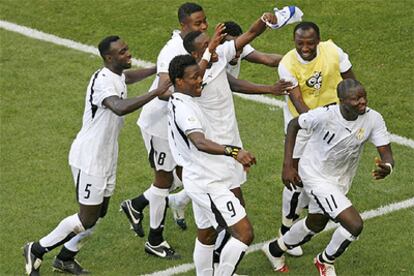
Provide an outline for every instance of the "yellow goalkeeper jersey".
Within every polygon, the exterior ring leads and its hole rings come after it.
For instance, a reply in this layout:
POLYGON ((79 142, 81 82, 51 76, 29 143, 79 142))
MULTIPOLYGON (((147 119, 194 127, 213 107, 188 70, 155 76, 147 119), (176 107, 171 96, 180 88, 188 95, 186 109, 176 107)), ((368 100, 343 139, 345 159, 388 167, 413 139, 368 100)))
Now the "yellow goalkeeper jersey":
MULTIPOLYGON (((324 42, 320 42, 318 46, 318 54, 313 60, 306 64, 301 63, 298 59, 296 49, 289 51, 283 58, 281 62, 292 75, 297 79, 302 95, 305 104, 311 109, 333 103, 338 103, 339 101, 336 90, 337 85, 342 79, 340 74, 339 55, 337 46, 330 40, 324 42)), ((289 98, 288 103, 289 109, 294 118, 299 115, 290 99, 289 98)))

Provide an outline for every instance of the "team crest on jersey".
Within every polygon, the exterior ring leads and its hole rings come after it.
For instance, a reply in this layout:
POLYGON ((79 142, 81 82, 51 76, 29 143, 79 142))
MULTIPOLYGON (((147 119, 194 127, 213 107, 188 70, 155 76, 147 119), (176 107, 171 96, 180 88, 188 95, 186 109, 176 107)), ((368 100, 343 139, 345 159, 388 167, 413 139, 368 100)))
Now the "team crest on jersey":
POLYGON ((318 90, 321 88, 322 84, 322 72, 314 72, 314 73, 306 82, 306 84, 307 86, 315 89, 318 90))
POLYGON ((365 130, 364 128, 360 128, 357 132, 356 134, 356 138, 359 140, 362 140, 364 138, 365 134, 365 130))

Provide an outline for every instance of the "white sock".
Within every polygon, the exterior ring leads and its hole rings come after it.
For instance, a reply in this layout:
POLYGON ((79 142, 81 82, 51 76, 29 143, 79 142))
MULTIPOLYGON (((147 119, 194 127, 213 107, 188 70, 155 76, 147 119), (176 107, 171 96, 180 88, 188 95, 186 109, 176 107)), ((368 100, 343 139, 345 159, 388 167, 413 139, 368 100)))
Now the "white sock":
POLYGON ((40 240, 39 242, 42 247, 51 247, 64 240, 69 234, 73 232, 78 234, 85 231, 85 230, 81 222, 77 213, 63 219, 54 230, 40 240))
POLYGON ((156 229, 160 227, 164 219, 164 217, 167 205, 166 202, 167 196, 168 198, 169 190, 167 189, 156 188, 153 184, 150 189, 150 195, 148 199, 149 200, 150 220, 150 226, 152 229, 156 229))
POLYGON ((186 205, 190 202, 190 198, 184 189, 177 193, 171 194, 168 196, 169 200, 173 205, 178 207, 181 208, 185 208, 186 205))
POLYGON ((218 233, 215 244, 215 250, 217 250, 221 246, 226 235, 226 229, 224 228, 219 229, 222 231, 218 232, 218 233))
POLYGON ((97 222, 97 223, 92 227, 80 233, 75 236, 70 240, 65 243, 64 246, 69 250, 73 252, 78 252, 85 243, 93 233, 95 230, 97 225, 100 220, 99 218, 97 222))
POLYGON ((356 237, 354 236, 341 226, 339 226, 335 231, 333 234, 331 239, 325 250, 324 259, 326 258, 328 262, 332 262, 344 252, 347 248, 351 242, 356 240, 356 237))
POLYGON ((217 275, 222 276, 233 275, 236 269, 236 267, 243 257, 246 250, 247 250, 248 246, 239 240, 231 237, 224 247, 221 253, 220 258, 220 262, 218 268, 217 275))
POLYGON ((150 195, 151 195, 151 191, 152 183, 151 185, 146 191, 145 190, 143 194, 145 198, 149 201, 150 195))
POLYGON ((193 254, 193 258, 196 269, 196 275, 199 276, 212 276, 213 274, 213 257, 214 245, 208 245, 202 244, 197 238, 195 241, 195 245, 193 254))
POLYGON ((303 209, 301 206, 300 201, 303 188, 299 187, 296 187, 296 189, 291 191, 285 187, 284 186, 282 197, 282 224, 287 227, 291 227, 293 224, 293 218, 287 218, 287 216, 291 216, 295 214, 300 215, 303 209))
POLYGON ((309 240, 315 233, 309 229, 308 228, 305 222, 306 218, 305 218, 293 224, 289 231, 285 233, 285 235, 281 238, 288 248, 296 247, 296 246, 305 242, 309 240))

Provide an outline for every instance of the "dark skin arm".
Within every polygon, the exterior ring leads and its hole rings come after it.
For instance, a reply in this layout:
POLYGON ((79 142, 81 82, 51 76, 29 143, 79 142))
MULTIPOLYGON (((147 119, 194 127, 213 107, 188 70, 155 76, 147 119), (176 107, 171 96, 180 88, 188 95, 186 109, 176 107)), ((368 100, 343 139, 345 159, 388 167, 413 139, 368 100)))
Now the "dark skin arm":
POLYGON ((108 97, 103 100, 103 105, 105 106, 115 113, 116 115, 121 116, 131 113, 140 108, 154 98, 161 95, 169 88, 171 84, 164 84, 166 85, 160 86, 156 89, 149 92, 143 95, 132 98, 122 99, 117 96, 112 96, 108 97))
MULTIPOLYGON (((225 146, 218 144, 213 141, 206 139, 204 134, 200 132, 193 132, 188 135, 188 137, 198 150, 202 151, 209 154, 218 155, 225 155, 225 146)), ((241 149, 240 150, 237 155, 236 160, 240 163, 247 169, 252 165, 256 164, 256 160, 254 156, 249 152, 245 150, 241 149)))
POLYGON ((391 164, 392 167, 394 167, 394 161, 392 152, 390 144, 382 146, 376 148, 380 156, 380 158, 375 157, 375 161, 376 167, 372 172, 372 175, 375 180, 383 179, 391 173, 391 169, 388 165, 384 165, 387 163, 391 164))
MULTIPOLYGON (((251 42, 254 39, 265 31, 266 27, 266 23, 263 22, 261 18, 260 18, 254 22, 251 26, 248 31, 244 33, 235 39, 235 45, 236 51, 241 50, 242 50, 244 46, 251 42)), ((277 20, 276 16, 272 13, 265 13, 262 17, 264 20, 269 22, 273 24, 277 24, 277 20)))
POLYGON ((278 54, 273 54, 260 52, 255 50, 244 58, 246 60, 252 63, 261 64, 271 67, 277 67, 279 64, 283 56, 278 54))
POLYGON ((289 94, 288 89, 292 86, 292 82, 287 82, 283 80, 280 80, 273 85, 265 85, 252 83, 248 81, 235 78, 231 74, 227 74, 228 79, 230 87, 232 91, 247 94, 271 94, 276 96, 287 95, 289 94))
POLYGON ((349 70, 343 73, 341 73, 342 78, 345 79, 356 79, 355 75, 352 70, 352 68, 349 69, 349 70))
POLYGON ((222 42, 223 38, 227 35, 225 32, 225 25, 222 23, 220 23, 216 26, 214 34, 210 41, 208 45, 208 50, 211 54, 211 55, 210 61, 209 61, 202 59, 198 62, 198 64, 201 70, 200 72, 201 76, 204 76, 204 74, 209 64, 211 60, 213 62, 218 60, 218 57, 216 53, 216 49, 218 45, 222 42))
MULTIPOLYGON (((305 104, 303 100, 301 91, 299 87, 300 86, 297 86, 291 90, 290 91, 289 97, 296 109, 299 114, 306 113, 309 109, 309 107, 305 104)), ((355 79, 355 76, 351 68, 349 70, 343 73, 341 73, 342 78, 345 79, 350 78, 355 79)))
POLYGON ((142 80, 156 73, 156 66, 154 66, 150 68, 138 69, 134 70, 130 70, 124 71, 125 79, 126 84, 131 84, 142 80))
POLYGON ((298 132, 301 128, 298 122, 298 116, 290 121, 288 126, 285 140, 285 144, 284 159, 282 173, 282 180, 283 184, 287 187, 287 189, 291 190, 297 186, 302 186, 301 180, 298 174, 298 172, 294 165, 293 152, 296 139, 298 132))

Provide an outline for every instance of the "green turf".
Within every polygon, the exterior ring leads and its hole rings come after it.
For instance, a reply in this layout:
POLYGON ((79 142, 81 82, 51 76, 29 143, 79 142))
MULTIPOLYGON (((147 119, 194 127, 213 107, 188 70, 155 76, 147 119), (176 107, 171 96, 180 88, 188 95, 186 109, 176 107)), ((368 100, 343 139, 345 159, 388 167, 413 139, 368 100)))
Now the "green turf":
MULTIPOLYGON (((76 212, 77 206, 67 158, 70 145, 80 127, 86 86, 92 73, 102 65, 100 59, 94 56, 0 30, 0 57, 1 121, 0 128, 1 232, 0 275, 21 275, 23 271, 23 260, 20 247, 27 241, 39 238, 48 233, 63 217, 76 212)), ((370 105, 384 115, 390 130, 394 133, 413 138, 412 78, 409 66, 413 56, 408 25, 413 25, 413 4, 409 1, 386 2, 374 1, 333 1, 327 2, 297 1, 309 19, 320 24, 323 38, 330 37, 349 53, 356 73, 367 88, 370 105)), ((145 1, 22 1, 1 0, 0 5, 0 19, 11 21, 94 46, 106 34, 118 33, 126 39, 138 58, 155 61, 157 53, 168 38, 170 30, 176 27, 176 8, 182 1, 155 2, 145 1)), ((120 202, 143 191, 151 181, 152 175, 146 160, 146 153, 136 123, 137 113, 128 116, 120 140, 120 152, 117 189, 107 216, 99 226, 91 242, 87 244, 79 255, 80 261, 96 275, 134 275, 153 272, 191 261, 195 234, 193 220, 188 212, 189 231, 179 232, 168 215, 165 235, 183 256, 183 260, 170 262, 149 257, 143 253, 144 240, 134 237, 125 219, 117 210, 120 202)), ((255 242, 267 241, 276 234, 280 220, 280 175, 283 138, 283 122, 281 109, 236 98, 237 113, 241 134, 246 148, 250 149, 258 156, 258 164, 252 171, 244 188, 248 212, 255 229, 255 242)), ((354 244, 338 263, 338 272, 344 275, 411 275, 410 264, 413 241, 413 208, 367 222, 361 240, 354 244)), ((376 150, 371 146, 366 147, 350 196, 355 205, 361 212, 414 196, 411 168, 414 163, 413 149, 393 143, 396 164, 395 173, 388 179, 377 182, 369 179, 376 150)), ((202 1, 212 27, 220 20, 234 19, 240 22, 245 29, 263 11, 272 7, 274 1, 202 1)), ((292 26, 277 32, 268 32, 252 44, 260 50, 285 52, 293 47, 291 39, 292 26)), ((288 260, 292 270, 300 274, 314 273, 310 260, 328 241, 330 235, 324 234, 305 246, 307 254, 299 260, 288 260)), ((261 253, 248 254, 239 271, 251 275, 263 275, 271 269, 261 253)), ((277 78, 273 69, 243 63, 242 77, 260 82, 271 83, 277 78)), ((151 79, 129 87, 129 95, 140 94, 150 87, 151 79)), ((54 253, 46 255, 42 271, 44 275, 52 275, 50 266, 54 253)), ((280 6, 289 2, 279 0, 280 6)), ((148 218, 144 223, 148 227, 148 218)))

